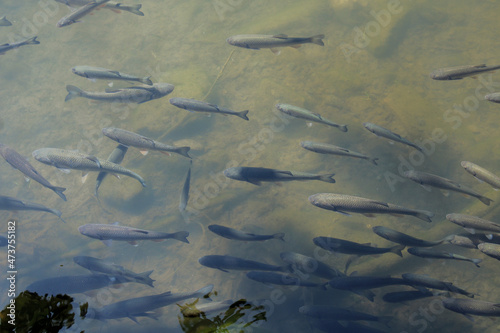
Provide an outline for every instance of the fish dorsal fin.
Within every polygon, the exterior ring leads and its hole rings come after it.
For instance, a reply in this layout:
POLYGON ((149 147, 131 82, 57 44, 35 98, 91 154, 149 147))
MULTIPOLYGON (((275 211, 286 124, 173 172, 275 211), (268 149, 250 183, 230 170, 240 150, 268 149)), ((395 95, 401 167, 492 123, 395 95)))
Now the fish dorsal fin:
POLYGON ((291 171, 283 170, 279 170, 275 171, 278 173, 285 174, 291 176, 293 176, 293 173, 291 171))
POLYGON ((484 68, 488 66, 485 64, 481 64, 479 65, 475 65, 474 68, 484 68))
POLYGON ((389 207, 388 203, 383 202, 379 201, 370 200, 370 203, 381 205, 385 207, 389 207))
POLYGON ((145 230, 137 229, 132 229, 131 231, 140 233, 145 234, 149 234, 149 232, 145 230))
POLYGON ((349 153, 351 152, 347 149, 343 148, 339 148, 339 150, 343 152, 349 153))
POLYGON ((122 89, 110 89, 106 88, 105 91, 107 93, 117 93, 122 91, 122 89))
POLYGON ((110 224, 112 225, 119 225, 119 222, 117 221, 112 223, 110 224))
POLYGON ((273 35, 273 38, 276 38, 285 39, 289 37, 285 34, 276 34, 278 35, 273 35))
POLYGON ((110 70, 109 72, 119 76, 121 76, 119 72, 118 71, 110 70))

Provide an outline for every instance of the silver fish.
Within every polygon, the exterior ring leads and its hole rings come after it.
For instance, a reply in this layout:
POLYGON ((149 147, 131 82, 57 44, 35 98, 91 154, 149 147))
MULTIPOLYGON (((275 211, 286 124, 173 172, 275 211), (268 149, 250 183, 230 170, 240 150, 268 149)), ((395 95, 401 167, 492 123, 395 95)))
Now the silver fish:
POLYGON ((247 116, 249 110, 239 111, 241 112, 231 110, 227 108, 217 106, 217 105, 201 101, 193 100, 195 99, 180 98, 176 97, 169 100, 171 104, 175 106, 189 111, 193 111, 213 113, 218 113, 226 115, 234 115, 241 118, 245 120, 250 120, 247 116))
POLYGON ((194 292, 182 293, 177 293, 173 294, 169 291, 158 295, 145 296, 126 300, 110 304, 98 309, 90 308, 86 317, 87 318, 103 320, 110 319, 129 318, 138 324, 136 317, 147 317, 156 318, 157 314, 150 312, 150 311, 189 299, 194 298, 200 298, 209 294, 213 289, 213 285, 209 285, 194 292))
POLYGON ((61 221, 65 222, 62 218, 59 210, 49 208, 39 204, 27 201, 17 199, 12 197, 4 196, 0 196, 0 210, 18 211, 22 210, 43 211, 51 213, 59 217, 61 221))
POLYGON ((430 77, 435 80, 459 80, 471 76, 476 76, 486 72, 493 71, 500 68, 500 66, 487 66, 485 63, 480 65, 470 65, 451 67, 447 68, 437 69, 430 73, 430 77))
POLYGON ((12 23, 5 17, 7 16, 2 16, 0 19, 0 26, 12 26, 12 23))
POLYGON ((335 183, 335 179, 333 179, 334 174, 325 174, 321 175, 302 172, 281 170, 256 167, 232 167, 224 170, 223 174, 228 178, 241 181, 245 181, 255 185, 259 185, 263 182, 275 182, 301 180, 318 180, 330 183, 335 183))
POLYGON ((121 241, 125 241, 133 245, 137 245, 137 240, 149 240, 157 242, 160 242, 166 239, 174 239, 186 243, 190 243, 187 239, 190 233, 186 231, 182 231, 174 233, 168 233, 153 231, 118 225, 118 221, 112 224, 86 224, 79 227, 78 229, 81 234, 88 237, 101 240, 106 246, 111 246, 112 240, 121 241))
POLYGON ((401 251, 405 248, 405 245, 397 245, 392 247, 386 248, 373 247, 368 244, 361 244, 354 242, 336 238, 328 237, 317 237, 313 239, 314 244, 328 251, 347 254, 352 254, 360 256, 365 255, 375 255, 387 253, 393 253, 401 257, 403 256, 401 251))
POLYGON ((122 276, 127 278, 135 282, 144 284, 153 287, 154 280, 149 277, 153 271, 153 270, 138 274, 126 269, 123 267, 118 265, 106 263, 105 261, 100 259, 87 256, 77 256, 72 259, 75 263, 89 270, 94 273, 98 272, 114 276, 122 276))
POLYGON ((254 270, 277 271, 286 272, 288 268, 272 265, 270 265, 255 261, 251 260, 248 260, 236 257, 223 255, 208 255, 203 257, 198 260, 201 265, 212 268, 220 270, 224 272, 228 272, 228 270, 254 270))
POLYGON ((497 190, 500 189, 500 177, 499 177, 487 170, 471 162, 467 161, 461 161, 461 165, 465 170, 476 178, 480 181, 483 181, 487 183, 497 190))
POLYGON ((280 103, 275 105, 276 109, 290 116, 303 119, 314 122, 320 123, 337 128, 343 132, 347 132, 348 130, 346 125, 340 124, 335 123, 327 119, 323 118, 320 114, 312 112, 306 109, 288 104, 280 103))
POLYGON ((431 218, 435 215, 431 212, 422 210, 415 210, 392 204, 365 198, 342 194, 326 193, 319 193, 310 196, 309 201, 314 205, 321 208, 338 212, 349 216, 348 212, 359 213, 370 217, 374 214, 398 214, 414 216, 426 222, 432 222, 431 218))
POLYGON ((423 248, 414 247, 407 249, 408 253, 412 254, 412 255, 424 258, 443 259, 451 259, 463 261, 468 261, 474 263, 479 269, 479 263, 481 263, 483 259, 473 259, 469 258, 456 254, 448 252, 432 250, 423 248))
POLYGON ((2 55, 6 52, 10 50, 18 48, 25 45, 29 45, 40 44, 40 42, 36 40, 38 36, 34 36, 34 37, 27 39, 23 41, 12 43, 7 43, 0 45, 0 55, 2 55))
POLYGON ((363 159, 371 161, 376 166, 378 158, 372 158, 363 154, 348 150, 348 149, 333 145, 329 144, 312 142, 313 141, 302 141, 300 144, 304 149, 318 153, 323 154, 328 154, 344 156, 363 159))
POLYGON ((139 181, 144 188, 146 185, 144 179, 137 174, 117 164, 104 160, 100 160, 94 156, 82 154, 74 151, 54 148, 44 148, 33 151, 32 155, 36 160, 42 163, 53 166, 66 172, 70 169, 80 170, 84 171, 82 181, 85 181, 87 174, 86 172, 91 171, 107 172, 115 174, 122 174, 133 178, 139 181))
MULTIPOLYGON (((142 4, 129 5, 123 4, 118 2, 110 1, 105 4, 103 8, 109 9, 116 12, 120 12, 121 10, 129 12, 140 16, 144 16, 144 13, 140 11, 142 4)), ((70 7, 81 7, 88 4, 93 2, 93 0, 54 0, 56 1, 65 4, 70 7)))
POLYGON ((231 300, 226 300, 224 301, 216 302, 212 302, 200 304, 178 305, 183 316, 186 317, 194 317, 205 316, 211 314, 224 312, 231 308, 237 307, 239 302, 232 306, 235 302, 231 300))
POLYGON ((208 225, 208 229, 214 233, 220 236, 228 239, 244 241, 263 241, 273 239, 279 239, 284 241, 284 233, 279 233, 272 235, 257 235, 252 233, 248 233, 235 229, 219 225, 208 225))
POLYGON ((427 241, 419 239, 397 231, 392 229, 381 226, 376 226, 371 229, 375 232, 374 233, 387 240, 407 246, 422 247, 430 247, 438 245, 444 242, 450 242, 456 235, 450 235, 440 240, 436 241, 427 241))
POLYGON ((329 280, 339 277, 343 277, 346 275, 340 271, 321 262, 315 259, 298 253, 290 252, 280 252, 280 258, 286 263, 290 265, 293 272, 297 270, 303 274, 310 274, 322 278, 329 280))
POLYGON ((281 52, 276 48, 290 46, 296 48, 300 47, 303 44, 310 43, 322 46, 325 46, 322 40, 325 36, 323 34, 310 37, 289 37, 285 34, 269 35, 249 34, 244 35, 237 35, 227 38, 226 42, 231 45, 239 47, 257 50, 263 48, 269 48, 274 54, 278 54, 281 52))
POLYGON ((427 186, 439 188, 444 190, 448 190, 461 193, 475 197, 486 205, 490 205, 492 200, 488 198, 483 196, 476 192, 452 180, 432 174, 413 170, 408 171, 404 172, 403 176, 421 185, 425 188, 427 186))
POLYGON ((485 100, 496 103, 500 103, 500 93, 498 92, 494 93, 493 93, 485 95, 485 100))
POLYGON ((405 302, 429 297, 438 296, 448 296, 451 295, 447 292, 439 293, 430 291, 424 288, 420 288, 419 290, 411 291, 405 291, 393 292, 387 293, 383 295, 383 299, 385 302, 394 303, 405 302))
POLYGON ((386 277, 362 276, 346 276, 333 279, 328 282, 329 286, 335 289, 348 290, 358 290, 378 288, 395 285, 409 285, 408 281, 400 278, 386 277))
POLYGON ((260 282, 265 284, 269 284, 293 286, 312 287, 318 288, 326 290, 325 284, 315 283, 304 281, 300 279, 289 274, 285 274, 270 272, 250 271, 245 275, 249 278, 255 281, 260 282))
POLYGON ((500 246, 499 244, 485 243, 481 243, 476 247, 483 253, 489 256, 498 260, 500 260, 500 246))
POLYGON ((86 66, 76 66, 72 68, 72 72, 77 75, 87 78, 92 79, 119 80, 128 81, 134 81, 149 85, 153 85, 153 83, 150 79, 150 77, 139 77, 116 71, 98 67, 86 66))
POLYGON ((452 311, 463 314, 468 318, 472 320, 472 316, 471 318, 470 315, 484 316, 492 316, 496 317, 500 316, 500 304, 496 303, 467 299, 447 298, 442 301, 444 307, 452 311))
POLYGON ((4 144, 0 144, 0 155, 14 168, 22 172, 25 176, 30 178, 39 183, 43 186, 53 191, 65 201, 67 200, 65 195, 63 193, 66 189, 62 187, 58 187, 53 185, 40 174, 27 160, 27 159, 18 153, 13 149, 9 147, 4 144))
POLYGON ((367 130, 380 137, 383 137, 393 141, 401 143, 412 147, 420 151, 421 152, 423 152, 423 148, 416 144, 402 137, 398 134, 391 131, 390 130, 375 124, 367 122, 363 123, 363 125, 367 130))
POLYGON ((85 91, 75 86, 67 85, 66 88, 69 94, 65 97, 65 101, 68 101, 74 98, 79 97, 100 101, 120 103, 134 103, 141 104, 152 100, 161 98, 171 93, 174 89, 173 85, 166 83, 154 83, 152 86, 148 85, 141 85, 118 89, 107 89, 106 92, 91 92, 85 91))
POLYGON ((102 129, 102 133, 107 137, 125 146, 130 146, 140 148, 142 154, 146 155, 149 149, 150 150, 158 151, 169 156, 169 152, 177 153, 188 158, 192 158, 187 154, 191 147, 177 147, 168 145, 143 136, 136 133, 117 128, 110 127, 102 129))
MULTIPOLYGON (((121 144, 116 147, 108 157, 107 161, 120 165, 123 160, 126 153, 128 149, 129 148, 121 144)), ((95 192, 95 196, 98 197, 98 190, 101 184, 104 179, 108 174, 108 172, 105 172, 101 171, 98 175, 96 181, 95 192)))
POLYGON ((93 1, 81 7, 60 19, 57 24, 57 27, 63 27, 68 26, 74 23, 81 22, 78 20, 90 13, 95 9, 105 3, 109 1, 110 0, 99 0, 97 1, 93 1))
POLYGON ((104 274, 89 274, 91 275, 62 276, 40 280, 34 282, 25 288, 26 290, 37 293, 42 296, 45 294, 53 295, 62 294, 68 294, 83 293, 90 290, 106 287, 114 284, 118 284, 130 282, 134 282, 123 276, 111 276, 104 274))
POLYGON ((422 287, 443 290, 464 295, 468 297, 473 298, 475 294, 469 292, 455 286, 450 282, 442 281, 432 278, 427 275, 416 274, 410 273, 402 274, 402 278, 407 281, 408 281, 410 285, 418 289, 422 287))
MULTIPOLYGON (((467 215, 461 214, 454 213, 450 214, 447 214, 446 217, 447 220, 460 226, 464 228, 468 233, 475 234, 477 230, 496 233, 500 233, 500 224, 487 220, 474 216, 467 215)), ((486 236, 488 239, 492 239, 493 237, 491 234, 486 236)))
POLYGON ((181 193, 179 205, 179 210, 182 214, 186 209, 189 198, 190 181, 191 175, 192 160, 190 160, 190 165, 181 193))

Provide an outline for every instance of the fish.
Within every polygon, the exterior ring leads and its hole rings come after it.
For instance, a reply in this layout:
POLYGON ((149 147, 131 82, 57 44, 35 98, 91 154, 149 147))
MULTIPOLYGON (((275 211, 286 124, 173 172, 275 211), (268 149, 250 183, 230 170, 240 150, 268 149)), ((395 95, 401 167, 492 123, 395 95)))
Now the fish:
POLYGON ((416 247, 412 247, 407 249, 408 253, 412 254, 412 255, 424 258, 443 259, 451 259, 463 261, 467 261, 472 262, 475 266, 479 268, 479 263, 481 263, 483 259, 473 259, 469 258, 456 254, 448 252, 442 251, 438 251, 421 248, 416 247))
POLYGON ((288 268, 272 265, 270 265, 259 262, 226 255, 209 255, 202 257, 198 260, 201 265, 211 268, 218 269, 224 272, 228 272, 228 270, 242 270, 247 271, 256 270, 273 271, 286 272, 288 268))
POLYGON ((475 294, 469 292, 455 286, 450 282, 442 281, 432 278, 427 275, 416 274, 410 273, 402 274, 402 278, 407 281, 408 281, 410 285, 418 289, 422 287, 435 289, 447 291, 464 295, 468 297, 473 298, 475 294))
POLYGON ((473 320, 470 315, 485 316, 491 316, 496 317, 500 316, 500 303, 495 303, 484 301, 475 300, 467 299, 447 298, 442 301, 443 306, 449 310, 459 313, 464 315, 471 320, 473 320))
POLYGON ((285 47, 289 46, 294 48, 298 48, 303 44, 310 43, 322 46, 324 46, 324 42, 321 40, 326 37, 322 34, 321 34, 310 37, 289 37, 285 34, 270 35, 252 34, 246 34, 242 35, 237 35, 227 38, 226 41, 230 45, 249 49, 258 50, 262 48, 269 48, 274 53, 278 55, 281 51, 276 48, 281 47, 285 47))
POLYGON ((390 140, 404 144, 414 148, 421 152, 423 152, 423 148, 416 144, 402 137, 398 134, 391 131, 390 130, 375 124, 367 122, 366 122, 364 123, 363 124, 364 128, 373 133, 377 136, 386 138, 390 140))
POLYGON ((12 23, 5 17, 7 16, 3 16, 1 17, 0 18, 0 26, 12 26, 12 23))
POLYGON ((369 217, 373 216, 373 214, 397 214, 414 216, 426 222, 432 222, 431 218, 435 215, 431 212, 422 210, 415 210, 392 204, 365 198, 342 194, 326 193, 317 193, 309 197, 309 201, 314 205, 321 208, 334 211, 349 216, 348 212, 359 213, 369 217))
POLYGON ((169 102, 173 105, 179 108, 187 110, 193 112, 193 111, 213 113, 219 113, 225 115, 234 115, 248 121, 249 119, 247 116, 249 110, 239 111, 234 111, 227 108, 217 106, 217 105, 205 102, 192 99, 182 98, 176 97, 170 99, 169 102))
POLYGON ((441 293, 436 292, 432 292, 422 287, 421 290, 392 292, 387 293, 382 297, 385 302, 392 303, 396 303, 416 300, 424 298, 432 297, 437 296, 445 296, 449 297, 449 293, 445 292, 441 293))
POLYGON ((335 123, 327 119, 323 118, 320 114, 312 112, 306 109, 288 104, 279 103, 274 107, 281 112, 293 117, 303 119, 310 121, 319 123, 334 127, 338 129, 343 132, 348 132, 347 125, 335 123))
MULTIPOLYGON (((141 16, 144 16, 144 13, 140 11, 142 4, 128 5, 112 1, 109 1, 102 7, 108 9, 118 12, 122 10, 141 16)), ((70 7, 81 7, 88 4, 93 2, 93 0, 54 0, 56 1, 65 4, 70 7)))
POLYGON ((468 65, 437 69, 430 73, 430 77, 435 80, 458 80, 462 79, 466 77, 476 77, 476 76, 486 72, 493 71, 500 68, 500 66, 487 66, 485 63, 480 65, 468 65))
POLYGON ((430 187, 435 187, 440 189, 453 191, 472 196, 476 198, 482 202, 486 205, 490 205, 493 200, 483 196, 476 192, 452 180, 432 174, 413 170, 403 172, 403 176, 421 185, 425 188, 430 187))
POLYGON ((136 273, 126 269, 123 267, 118 265, 106 263, 105 261, 97 258, 86 256, 76 256, 72 259, 75 263, 89 270, 93 273, 102 273, 113 276, 122 276, 127 278, 135 282, 144 284, 154 288, 153 282, 156 281, 149 277, 153 271, 153 270, 148 271, 143 273, 136 273))
POLYGON ((238 306, 238 301, 233 307, 234 302, 231 300, 227 300, 223 301, 217 302, 212 302, 201 304, 179 305, 180 311, 184 317, 198 317, 205 316, 210 314, 219 313, 225 312, 225 311, 238 306))
POLYGON ((335 183, 334 173, 328 174, 314 174, 302 172, 281 170, 257 167, 232 167, 223 171, 224 176, 231 179, 248 182, 255 185, 259 185, 263 182, 275 182, 301 180, 318 180, 330 183, 335 183))
POLYGON ((56 215, 61 221, 66 222, 61 218, 62 213, 58 210, 49 208, 44 206, 40 204, 22 200, 12 197, 4 196, 0 195, 0 210, 5 210, 14 211, 25 210, 42 211, 50 213, 56 215))
POLYGON ((494 93, 491 93, 484 96, 485 100, 496 103, 500 103, 500 93, 498 92, 494 93))
POLYGON ((168 145, 143 136, 136 133, 117 128, 109 128, 103 128, 102 133, 107 137, 125 146, 139 148, 142 154, 145 155, 148 153, 148 150, 158 151, 164 154, 169 155, 170 152, 176 153, 185 157, 191 158, 188 153, 191 147, 177 147, 168 145))
POLYGON ((331 288, 345 290, 358 290, 378 288, 395 285, 409 285, 408 281, 401 278, 385 277, 363 276, 347 276, 333 279, 328 282, 328 284, 331 288))
POLYGON ((93 1, 80 7, 76 10, 71 12, 59 20, 56 25, 58 27, 63 27, 71 25, 75 23, 82 22, 78 20, 80 19, 93 11, 93 10, 109 1, 110 0, 100 0, 96 1, 93 1))
POLYGON ((318 143, 310 141, 302 141, 300 144, 304 149, 318 153, 323 154, 328 154, 344 156, 363 159, 371 161, 374 165, 378 165, 377 162, 378 158, 372 158, 363 154, 348 150, 348 149, 333 145, 324 143, 318 143))
POLYGON ((61 276, 39 280, 32 283, 25 288, 29 291, 35 292, 41 296, 45 294, 51 295, 64 294, 70 294, 83 293, 87 291, 101 288, 116 284, 133 282, 124 276, 112 276, 104 274, 88 274, 90 275, 61 276))
POLYGON ((338 277, 342 277, 346 276, 345 274, 335 268, 331 267, 326 264, 311 257, 306 256, 298 253, 292 252, 280 252, 280 257, 285 263, 290 265, 293 272, 300 271, 302 275, 306 274, 306 275, 310 274, 324 279, 330 280, 338 277))
POLYGON ((500 177, 499 177, 487 170, 471 162, 467 161, 461 161, 461 165, 465 170, 476 178, 480 181, 485 182, 492 186, 494 189, 499 190, 500 188, 500 177))
POLYGON ((367 244, 360 244, 355 242, 329 237, 317 237, 313 239, 314 244, 328 251, 333 252, 356 255, 360 256, 365 255, 377 255, 387 253, 393 253, 401 257, 403 256, 401 251, 405 248, 405 245, 397 245, 393 247, 385 248, 374 247, 367 244))
POLYGON ((375 232, 374 233, 387 240, 407 246, 422 247, 430 247, 438 245, 444 242, 450 242, 456 235, 450 235, 440 240, 436 241, 427 241, 419 239, 397 231, 392 229, 381 226, 376 226, 371 229, 375 232))
MULTIPOLYGON (((477 217, 463 214, 452 213, 445 216, 447 220, 464 228, 468 233, 475 234, 477 230, 485 231, 492 233, 500 233, 500 224, 477 217)), ((485 236, 489 239, 493 239, 493 235, 489 234, 485 236)))
POLYGON ((191 176, 192 160, 190 160, 190 166, 187 173, 181 193, 179 205, 179 210, 181 213, 185 211, 188 203, 189 198, 190 182, 191 176))
MULTIPOLYGON (((121 164, 128 149, 126 146, 119 144, 112 152, 108 157, 107 161, 114 163, 118 165, 121 164)), ((101 171, 98 175, 96 181, 95 192, 95 196, 98 197, 98 190, 101 184, 104 179, 108 174, 108 172, 101 171)))
POLYGON ((7 51, 18 48, 25 45, 33 45, 40 44, 40 42, 36 39, 39 37, 35 36, 22 41, 11 43, 7 43, 0 45, 0 55, 4 55, 7 51))
POLYGON ((498 260, 500 260, 500 246, 499 244, 485 243, 479 243, 477 247, 481 252, 489 256, 498 260))
POLYGON ((63 192, 67 189, 66 188, 54 186, 47 180, 29 163, 25 157, 21 155, 13 149, 4 144, 0 144, 0 155, 14 168, 22 172, 25 176, 30 178, 39 183, 43 186, 53 191, 60 197, 65 201, 67 201, 66 197, 63 192))
POLYGON ((347 321, 359 321, 357 320, 370 321, 381 322, 387 325, 387 324, 393 317, 379 317, 364 313, 348 309, 341 308, 327 305, 305 305, 299 308, 299 312, 304 315, 315 318, 322 319, 344 320, 347 321))
POLYGON ((81 97, 93 100, 108 102, 125 103, 134 103, 141 104, 152 100, 161 98, 169 94, 174 90, 174 86, 168 83, 154 83, 152 86, 148 85, 140 85, 118 89, 107 89, 106 92, 89 92, 72 85, 67 85, 66 87, 68 94, 65 98, 65 102, 73 99, 77 97, 81 97))
POLYGON ((160 242, 166 239, 174 239, 186 243, 190 243, 187 239, 189 232, 185 231, 181 231, 173 233, 168 233, 153 231, 118 225, 118 221, 111 224, 86 224, 79 227, 78 229, 81 234, 88 237, 101 240, 106 246, 111 246, 112 240, 119 241, 125 241, 132 245, 137 245, 137 240, 149 240, 157 242, 160 242))
POLYGON ((271 235, 257 235, 252 233, 248 233, 235 229, 219 225, 209 225, 208 229, 214 233, 222 237, 229 239, 243 241, 263 241, 273 239, 278 239, 284 241, 285 233, 278 233, 271 235))
POLYGON ((213 289, 214 285, 207 285, 207 286, 193 292, 181 293, 177 293, 173 294, 169 291, 157 295, 153 295, 134 298, 121 301, 107 305, 99 309, 89 308, 86 318, 95 319, 104 321, 110 319, 129 318, 138 324, 137 317, 148 317, 156 319, 157 314, 150 311, 173 304, 178 303, 191 298, 201 298, 211 293, 213 289))
POLYGON ((284 274, 271 272, 250 271, 245 275, 249 278, 255 281, 263 283, 269 285, 269 284, 291 286, 314 287, 326 290, 325 284, 315 283, 304 281, 300 279, 289 274, 284 274))
POLYGON ((477 246, 479 243, 476 244, 476 242, 468 237, 459 235, 455 235, 455 236, 450 242, 450 244, 467 248, 477 248, 477 246))
POLYGON ((87 78, 92 79, 119 80, 128 81, 133 81, 140 82, 147 85, 153 85, 153 83, 150 79, 150 76, 146 77, 139 77, 116 71, 98 67, 86 66, 76 66, 72 68, 72 72, 77 75, 87 78))
POLYGON ((84 171, 82 178, 82 182, 84 182, 89 171, 109 172, 115 174, 122 174, 133 178, 140 182, 143 187, 146 187, 144 179, 137 174, 117 164, 104 160, 99 160, 96 156, 82 154, 75 151, 53 148, 43 148, 33 151, 32 156, 38 161, 45 164, 53 166, 67 173, 69 169, 81 170, 84 171))

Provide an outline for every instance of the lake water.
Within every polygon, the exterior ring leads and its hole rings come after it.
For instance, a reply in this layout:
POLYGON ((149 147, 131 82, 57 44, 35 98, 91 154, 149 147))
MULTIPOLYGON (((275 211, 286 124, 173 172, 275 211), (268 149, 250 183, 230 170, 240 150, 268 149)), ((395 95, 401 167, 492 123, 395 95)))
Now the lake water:
MULTIPOLYGON (((102 258, 138 273, 154 269, 155 289, 135 282, 89 294, 74 294, 75 302, 97 308, 126 299, 166 292, 189 292, 213 283, 217 301, 245 299, 265 307, 266 319, 243 328, 261 310, 250 310, 228 331, 263 332, 319 332, 313 320, 299 314, 298 307, 314 304, 335 305, 379 316, 393 316, 389 328, 380 323, 363 323, 386 332, 498 332, 499 323, 478 316, 474 322, 442 307, 439 297, 399 304, 383 303, 383 293, 411 288, 389 287, 374 290, 377 296, 373 303, 355 294, 340 291, 278 286, 272 288, 249 279, 241 271, 224 272, 199 265, 198 258, 210 254, 225 254, 282 266, 279 254, 285 251, 301 252, 342 270, 349 255, 336 255, 317 250, 311 239, 323 235, 386 247, 394 244, 375 235, 370 228, 379 224, 430 241, 464 230, 445 220, 445 214, 456 212, 499 221, 498 194, 488 184, 481 184, 463 170, 459 161, 470 160, 498 174, 500 165, 494 153, 500 148, 498 105, 483 100, 485 94, 500 89, 500 74, 486 73, 479 77, 447 82, 431 80, 428 75, 433 69, 461 65, 497 64, 498 4, 494 1, 365 1, 361 0, 265 1, 217 0, 201 1, 140 1, 145 17, 101 9, 68 27, 56 28, 56 22, 70 11, 65 5, 54 1, 28 2, 4 0, 0 5, 0 16, 5 15, 14 25, 0 28, 0 42, 14 42, 36 35, 41 45, 28 45, 2 55, 0 66, 0 141, 28 158, 31 164, 54 185, 66 187, 67 203, 34 181, 26 183, 22 174, 1 160, 1 194, 39 203, 61 211, 66 224, 50 213, 0 211, 0 218, 5 221, 0 232, 7 232, 7 219, 17 219, 16 238, 17 294, 33 281, 58 276, 88 274, 71 259, 78 254, 102 258), (190 160, 175 154, 169 157, 154 151, 145 156, 131 146, 121 165, 140 174, 147 181, 146 189, 130 177, 107 177, 99 190, 100 203, 94 195, 95 172, 82 185, 80 172, 63 173, 32 158, 31 151, 45 147, 72 149, 105 159, 117 145, 100 133, 103 127, 120 127, 168 144, 191 146, 193 161, 189 210, 183 215, 178 211, 179 198, 190 160), (108 81, 91 82, 70 72, 77 64, 102 67, 173 84, 176 88, 169 96, 138 105, 96 102, 81 98, 64 102, 68 83, 93 92, 110 88, 108 81), (349 194, 435 212, 432 224, 411 217, 344 215, 314 207, 306 198, 320 192, 349 194), (189 244, 169 240, 160 243, 143 241, 136 247, 120 241, 110 247, 78 233, 78 226, 90 223, 113 223, 163 232, 190 231, 189 244), (336 184, 315 181, 253 184, 226 179, 221 172, 229 166, 249 166, 321 173, 335 173, 336 184), (306 43, 300 49, 283 48, 278 56, 269 51, 237 48, 226 43, 226 37, 242 34, 282 34, 305 37, 324 34, 324 47, 306 43), (445 196, 438 190, 428 191, 399 175, 410 167, 455 180, 494 200, 490 206, 455 193, 445 196), (167 100, 172 97, 196 98, 238 111, 249 109, 248 122, 237 117, 192 113, 172 106, 167 100), (241 242, 221 238, 206 229, 212 223, 261 234, 286 233, 285 241, 241 242), (274 107, 278 102, 301 106, 349 128, 347 133, 316 123, 280 116, 274 107), (330 143, 379 158, 378 167, 365 160, 316 154, 299 147, 302 140, 330 143), (362 122, 374 122, 426 147, 424 153, 373 135, 363 128, 362 122)), ((403 258, 390 254, 363 257, 349 267, 360 275, 399 276, 403 273, 427 274, 478 294, 475 299, 496 302, 500 299, 498 262, 478 251, 442 244, 441 249, 484 260, 479 269, 469 262, 421 259, 405 252, 403 258)), ((157 319, 139 318, 139 325, 127 318, 105 322, 77 317, 71 332, 205 332, 181 327, 178 305, 165 306, 157 319)), ((7 280, 2 277, 1 305, 9 303, 7 280)), ((7 267, 7 249, 1 257, 2 267, 7 267)), ((112 88, 134 85, 120 80, 112 88)))

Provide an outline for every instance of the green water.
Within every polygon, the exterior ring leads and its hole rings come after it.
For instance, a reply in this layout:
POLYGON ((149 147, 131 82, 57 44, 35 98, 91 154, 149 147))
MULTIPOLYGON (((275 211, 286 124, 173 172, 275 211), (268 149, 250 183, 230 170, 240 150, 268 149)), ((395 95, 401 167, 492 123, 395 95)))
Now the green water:
MULTIPOLYGON (((155 289, 136 283, 98 297, 77 295, 75 300, 99 307, 125 299, 169 291, 186 293, 214 283, 217 300, 233 299, 270 300, 272 289, 246 278, 243 272, 226 273, 199 265, 198 258, 208 254, 226 254, 280 265, 279 252, 292 251, 312 256, 315 250, 312 237, 329 236, 382 246, 391 245, 371 232, 371 226, 384 225, 423 239, 434 240, 463 230, 444 220, 446 213, 459 212, 498 221, 498 194, 487 185, 478 183, 459 166, 462 159, 471 161, 499 174, 495 153, 500 147, 498 106, 475 97, 476 90, 485 81, 500 82, 498 74, 485 74, 480 78, 446 82, 431 80, 428 75, 433 69, 466 64, 497 64, 498 6, 495 1, 401 1, 397 7, 392 1, 321 0, 305 1, 142 1, 144 16, 100 10, 69 27, 56 28, 57 21, 68 12, 66 6, 50 1, 50 15, 38 4, 7 0, 0 3, 0 17, 5 13, 14 26, 0 28, 0 41, 11 42, 10 36, 37 35, 41 45, 28 45, 0 56, 0 139, 23 155, 54 185, 66 187, 67 203, 36 182, 26 183, 20 173, 1 160, 1 194, 40 203, 62 211, 66 225, 51 214, 31 212, 0 212, 0 219, 17 218, 18 291, 40 278, 88 273, 71 261, 76 254, 103 258, 139 273, 154 269, 155 289), (94 196, 95 174, 82 184, 78 170, 66 175, 31 158, 31 151, 45 147, 76 149, 105 159, 117 144, 100 134, 101 128, 110 126, 127 129, 169 144, 192 146, 193 162, 189 219, 183 218, 177 208, 189 160, 175 154, 169 157, 152 151, 144 158, 137 149, 130 148, 122 164, 143 176, 148 186, 144 190, 134 179, 107 177, 100 189, 101 205, 94 196), (79 98, 64 103, 67 83, 95 92, 109 88, 106 81, 91 82, 70 72, 75 65, 98 66, 174 84, 176 89, 169 96, 139 105, 112 105, 79 98), (386 127, 413 141, 431 140, 435 130, 444 138, 414 167, 456 180, 495 200, 489 208, 473 198, 451 193, 447 198, 437 190, 428 192, 409 180, 389 186, 386 178, 397 174, 402 159, 411 160, 412 149, 374 136, 361 126, 366 121, 386 127), (313 207, 307 200, 309 195, 322 192, 345 193, 435 212, 432 225, 411 217, 343 215, 313 207), (77 232, 78 226, 88 223, 113 223, 166 232, 189 230, 190 245, 169 240, 161 243, 143 242, 137 247, 117 242, 110 248, 77 232), (231 160, 234 165, 335 174, 336 185, 313 181, 255 185, 225 179, 221 174, 231 160), (307 44, 298 49, 283 48, 278 56, 267 50, 238 49, 224 42, 228 36, 253 33, 304 36, 325 34, 325 47, 307 44), (167 102, 172 96, 204 100, 239 111, 249 109, 249 122, 236 117, 210 116, 178 109, 167 102), (320 124, 307 125, 305 121, 278 117, 273 107, 278 102, 305 107, 333 121, 349 125, 347 134, 320 124), (220 238, 205 228, 212 223, 264 234, 286 232, 286 242, 241 243, 220 238), (368 161, 315 154, 299 147, 302 140, 332 143, 380 159, 378 168, 368 161), (447 113, 455 106, 470 102, 473 107, 469 113, 447 113), (370 14, 393 10, 381 24, 370 14), (361 39, 358 31, 367 31, 367 39, 361 39)), ((390 329, 374 324, 379 329, 400 332, 498 331, 498 323, 478 317, 473 324, 461 315, 440 308, 426 321, 419 311, 430 307, 431 299, 395 305, 382 302, 383 293, 402 289, 393 286, 377 290, 375 304, 356 295, 342 292, 279 287, 286 301, 276 304, 261 327, 275 333, 312 331, 310 321, 297 313, 303 304, 335 304, 380 316, 394 315, 390 329)), ((363 275, 398 275, 409 272, 428 274, 480 295, 477 300, 499 301, 497 262, 479 252, 447 245, 442 248, 474 258, 485 259, 479 270, 470 263, 415 258, 405 252, 403 259, 390 254, 360 259, 349 269, 363 275)), ((157 321, 142 317, 138 326, 128 319, 101 322, 89 320, 78 321, 78 328, 87 332, 180 331, 177 305, 166 307, 157 321)), ((342 270, 347 255, 328 255, 321 260, 342 270)), ((1 294, 2 305, 9 300, 5 292, 1 294)), ((113 87, 125 87, 128 83, 116 82, 113 87)), ((482 87, 480 97, 490 91, 482 87)))

